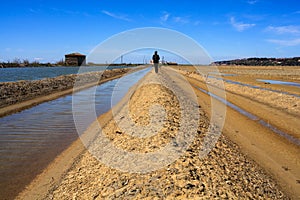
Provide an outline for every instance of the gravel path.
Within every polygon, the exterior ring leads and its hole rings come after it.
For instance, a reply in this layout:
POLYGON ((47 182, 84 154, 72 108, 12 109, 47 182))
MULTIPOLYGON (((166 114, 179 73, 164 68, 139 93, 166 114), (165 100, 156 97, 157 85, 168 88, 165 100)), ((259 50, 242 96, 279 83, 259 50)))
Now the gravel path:
POLYGON ((180 76, 171 80, 168 71, 161 70, 165 73, 156 74, 152 72, 145 77, 140 85, 129 97, 129 101, 121 105, 114 113, 114 120, 109 121, 89 147, 89 151, 83 153, 57 186, 48 195, 46 199, 188 199, 288 199, 269 176, 255 163, 240 152, 238 147, 222 135, 218 137, 209 133, 209 119, 193 99, 193 95, 183 83, 178 83, 180 76), (210 137, 218 139, 214 147, 207 156, 199 157, 205 140, 210 137), (108 149, 109 145, 116 147, 113 151, 108 149), (167 149, 171 151, 163 151, 158 155, 154 153, 167 149), (124 154, 120 154, 116 149, 121 149, 124 154), (187 111, 183 111, 182 104, 186 107, 187 111), (149 155, 153 155, 152 164, 151 159, 149 155), (182 92, 181 97, 176 94, 182 92), (161 160, 159 156, 166 158, 161 160), (186 112, 191 112, 187 116, 186 112), (134 122, 129 123, 129 119, 134 122))

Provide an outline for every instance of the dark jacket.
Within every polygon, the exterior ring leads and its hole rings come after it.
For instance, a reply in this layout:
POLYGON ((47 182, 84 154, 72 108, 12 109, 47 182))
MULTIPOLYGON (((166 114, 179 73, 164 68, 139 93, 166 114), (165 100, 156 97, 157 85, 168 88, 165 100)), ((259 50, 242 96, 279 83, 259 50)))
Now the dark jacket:
POLYGON ((159 63, 160 58, 158 54, 154 54, 152 58, 154 64, 155 63, 159 63))

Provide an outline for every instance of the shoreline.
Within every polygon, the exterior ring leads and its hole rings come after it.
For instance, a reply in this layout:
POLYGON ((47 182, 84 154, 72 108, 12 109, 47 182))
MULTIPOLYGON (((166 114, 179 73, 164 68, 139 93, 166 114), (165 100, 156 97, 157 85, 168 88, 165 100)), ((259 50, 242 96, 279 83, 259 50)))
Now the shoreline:
MULTIPOLYGON (((299 182, 300 176, 299 169, 300 153, 299 146, 290 142, 285 138, 275 133, 266 127, 264 129, 257 121, 248 119, 228 107, 227 112, 232 113, 226 117, 224 129, 224 134, 232 141, 239 145, 242 151, 258 163, 277 181, 290 197, 297 199, 300 197, 300 187, 299 182)), ((300 138, 299 131, 298 115, 300 102, 298 98, 292 102, 288 102, 284 95, 276 94, 265 94, 258 89, 253 90, 246 87, 236 86, 232 87, 232 84, 225 83, 226 97, 228 101, 268 122, 272 126, 298 139, 300 138), (295 110, 288 109, 293 107, 295 110)), ((231 79, 238 79, 238 81, 249 83, 256 83, 252 80, 259 76, 269 74, 269 79, 272 79, 280 74, 291 79, 299 79, 300 76, 296 74, 290 78, 291 71, 281 72, 279 67, 267 68, 256 71, 257 67, 238 69, 235 66, 232 68, 227 67, 220 72, 239 74, 239 77, 232 76, 231 79)), ((206 89, 205 80, 195 73, 191 69, 186 72, 181 71, 191 82, 196 84, 200 87, 206 89)), ((259 83, 255 84, 267 87, 275 87, 283 91, 295 89, 289 86, 278 86, 266 85, 259 83)), ((210 104, 210 96, 202 99, 203 107, 209 110, 210 104)), ((300 68, 294 68, 292 69, 298 71, 300 68)), ((226 75, 224 78, 227 79, 226 75)))
MULTIPOLYGON (((141 69, 142 68, 123 68, 121 69, 117 69, 107 70, 103 72, 92 72, 79 75, 66 75, 53 78, 43 79, 45 80, 29 81, 5 82, 0 84, 5 85, 5 84, 12 85, 12 87, 14 83, 22 84, 24 82, 31 84, 44 84, 48 85, 45 89, 45 91, 40 91, 35 96, 25 97, 21 95, 15 96, 18 94, 13 93, 14 96, 9 97, 9 99, 15 99, 16 103, 13 104, 9 103, 5 103, 3 99, 1 101, 0 114, 0 118, 23 110, 37 105, 44 102, 50 101, 69 94, 97 85, 98 85, 111 80, 122 77, 124 74, 141 69), (74 81, 78 78, 82 78, 80 77, 86 78, 83 76, 92 77, 92 81, 87 82, 82 86, 74 88, 74 81), (61 80, 68 78, 68 83, 60 88, 56 89, 50 89, 53 88, 57 88, 57 80, 61 81, 61 80), (47 83, 51 81, 51 84, 47 83), (99 79, 101 81, 96 81, 99 79)), ((22 90, 21 88, 17 90, 22 90)), ((30 88, 27 89, 30 90, 30 88)))
MULTIPOLYGON (((86 130, 81 138, 77 138, 72 144, 55 158, 48 166, 27 185, 25 187, 20 193, 16 195, 15 199, 25 200, 38 199, 44 199, 49 198, 50 193, 53 192, 65 176, 74 166, 80 160, 83 155, 87 150, 82 141, 83 140, 87 141, 92 139, 94 137, 93 133, 97 132, 97 127, 99 122, 104 127, 113 118, 113 114, 111 110, 105 113, 98 117, 98 120, 93 122, 86 130), (93 136, 90 136, 89 132, 91 132, 93 136)), ((122 99, 116 106, 124 103, 122 99)))
POLYGON ((122 77, 122 73, 121 75, 117 75, 110 78, 104 79, 97 83, 88 84, 81 87, 76 88, 75 90, 72 88, 50 94, 42 95, 38 97, 34 98, 30 100, 25 101, 15 104, 0 108, 0 117, 4 117, 4 116, 12 114, 32 107, 45 102, 50 101, 69 94, 100 84, 104 83, 108 81, 116 79, 122 77))
MULTIPOLYGON (((29 166, 34 167, 32 168, 28 168, 27 173, 26 171, 22 172, 22 168, 18 167, 20 165, 16 165, 16 169, 12 168, 12 170, 17 170, 15 173, 10 171, 10 168, 7 168, 7 173, 4 172, 5 166, 0 173, 5 173, 3 176, 3 183, 7 185, 7 188, 4 184, 2 189, 3 193, 0 198, 1 199, 6 197, 11 198, 22 190, 22 188, 31 182, 40 172, 44 170, 46 166, 50 163, 62 152, 78 138, 77 133, 74 137, 70 135, 66 136, 69 145, 61 146, 58 148, 53 149, 53 151, 49 150, 50 154, 46 153, 44 156, 40 154, 41 156, 41 160, 34 161, 27 164, 36 163, 29 166), (21 175, 15 178, 14 179, 13 175, 15 174, 19 174, 21 175), (46 156, 50 155, 49 160, 46 156), (11 181, 9 177, 13 177, 11 181), (50 152, 55 152, 55 156, 53 153, 50 152), (73 140, 69 139, 73 137, 73 140), (9 176, 5 175, 5 174, 9 174, 9 176), (24 176, 21 174, 24 173, 24 176), (30 170, 34 169, 36 170, 30 170)), ((105 80, 104 78, 99 82, 94 83, 90 84, 80 85, 80 87, 76 87, 76 90, 70 89, 54 93, 50 95, 39 97, 29 101, 23 102, 19 104, 14 105, 11 107, 6 107, 4 111, 5 111, 7 115, 7 111, 12 112, 17 112, 48 101, 54 100, 69 94, 69 95, 76 91, 82 90, 89 87, 119 78, 125 74, 129 70, 117 70, 124 73, 120 74, 114 72, 113 70, 110 74, 106 73, 107 78, 105 80)), ((5 162, 6 157, 4 153, 4 159, 0 159, 5 162)), ((44 136, 42 136, 40 141, 43 141, 44 136)), ((135 71, 144 68, 133 69, 135 71)), ((23 153, 19 153, 20 156, 21 158, 23 153)), ((7 163, 15 163, 10 161, 7 163)), ((132 70, 128 73, 134 72, 132 70)), ((10 120, 12 118, 9 116, 10 120)), ((34 148, 36 146, 31 146, 34 148)), ((5 131, 2 132, 5 134, 5 131)), ((72 115, 71 118, 72 121, 72 115)))
MULTIPOLYGON (((199 196, 210 198, 224 198, 245 197, 249 198, 264 197, 286 199, 286 196, 278 190, 278 186, 266 172, 246 155, 242 153, 240 148, 234 143, 228 140, 226 136, 221 136, 217 144, 208 157, 198 160, 197 153, 197 146, 201 144, 202 138, 201 134, 192 145, 191 149, 175 162, 160 170, 143 175, 133 174, 121 172, 110 168, 100 163, 85 149, 80 139, 76 140, 72 145, 55 159, 40 176, 37 177, 23 192, 19 194, 17 199, 42 199, 46 198, 61 199, 66 199, 74 197, 101 198, 121 198, 126 196, 130 198, 142 198, 147 194, 151 197, 167 194, 169 198, 191 198, 199 196), (128 185, 120 186, 115 189, 111 189, 113 181, 120 183, 126 176, 128 180, 128 185), (189 174, 189 170, 196 170, 194 175, 189 174), (64 170, 59 170, 61 166, 65 166, 64 170), (200 174, 199 178, 194 179, 197 174, 200 174), (151 190, 157 191, 156 196, 151 190), (253 190, 256 184, 258 189, 253 190), (166 191, 165 188, 174 188, 166 191), (150 180, 149 185, 145 184, 150 180), (60 174, 56 174, 58 169, 60 174), (173 173, 174 169, 178 172, 173 173), (69 153, 74 154, 71 157, 69 153)), ((120 145, 126 149, 134 146, 139 149, 140 143, 134 143, 124 146, 123 142, 122 135, 115 134, 116 129, 114 124, 111 111, 99 117, 99 120, 107 133, 108 137, 114 139, 116 145, 120 145)), ((139 114, 137 104, 144 108, 143 100, 138 97, 146 91, 152 91, 145 87, 132 96, 134 104, 131 105, 139 122, 139 115, 145 116, 142 111, 139 114)), ((200 131, 204 134, 206 134, 208 120, 204 116, 201 122, 200 131)), ((90 134, 96 134, 97 127, 94 121, 87 131, 90 134)), ((158 94, 163 94, 165 90, 154 87, 152 96, 158 94)), ((174 109, 174 104, 169 105, 166 101, 167 110, 174 109)), ((122 110, 124 102, 120 102, 118 107, 122 110)), ((146 123, 143 120, 138 123, 146 123)), ((152 95, 148 95, 146 99, 152 95)))

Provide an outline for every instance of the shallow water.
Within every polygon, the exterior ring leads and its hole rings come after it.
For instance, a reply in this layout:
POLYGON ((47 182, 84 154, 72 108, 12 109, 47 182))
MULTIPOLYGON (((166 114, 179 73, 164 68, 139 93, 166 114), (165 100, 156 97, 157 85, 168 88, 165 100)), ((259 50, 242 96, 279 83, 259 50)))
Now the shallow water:
POLYGON ((271 130, 275 133, 283 137, 293 143, 299 146, 300 146, 300 140, 280 130, 276 127, 267 122, 260 118, 235 105, 220 97, 214 94, 196 86, 195 86, 197 89, 203 92, 220 101, 226 105, 237 111, 243 115, 247 117, 252 120, 256 121, 265 127, 271 130))
POLYGON ((79 69, 81 73, 89 72, 102 71, 106 69, 107 68, 111 69, 118 68, 123 68, 127 66, 85 66, 83 67, 35 67, 13 68, 0 68, 0 82, 12 82, 22 80, 39 80, 45 78, 51 78, 63 75, 73 74, 77 74, 79 69))
MULTIPOLYGON (((46 102, 26 110, 1 118, 0 119, 0 199, 5 198, 11 199, 15 195, 51 162, 54 158, 71 144, 78 136, 73 119, 72 108, 72 95, 68 95, 52 101, 46 102)), ((83 105, 90 97, 87 94, 96 89, 95 102, 97 117, 111 108, 111 100, 112 92, 114 92, 114 103, 121 99, 128 89, 146 74, 151 69, 147 68, 133 73, 126 76, 128 81, 122 83, 122 87, 114 88, 119 79, 117 79, 104 83, 99 86, 95 86, 76 93, 76 95, 83 105)), ((83 131, 96 119, 88 117, 81 127, 83 131)))
POLYGON ((257 81, 266 83, 271 84, 287 85, 292 86, 300 87, 300 83, 292 82, 283 81, 273 80, 261 79, 257 79, 257 81))
POLYGON ((214 72, 210 72, 209 74, 223 76, 237 76, 237 74, 230 74, 224 73, 214 72))
POLYGON ((300 95, 295 94, 288 92, 266 88, 254 85, 249 84, 236 81, 234 81, 230 80, 217 77, 213 76, 208 76, 208 78, 212 78, 220 80, 224 80, 222 81, 232 84, 244 86, 251 88, 258 89, 262 90, 269 91, 281 94, 285 94, 290 96, 294 96, 295 97, 300 98, 300 95))

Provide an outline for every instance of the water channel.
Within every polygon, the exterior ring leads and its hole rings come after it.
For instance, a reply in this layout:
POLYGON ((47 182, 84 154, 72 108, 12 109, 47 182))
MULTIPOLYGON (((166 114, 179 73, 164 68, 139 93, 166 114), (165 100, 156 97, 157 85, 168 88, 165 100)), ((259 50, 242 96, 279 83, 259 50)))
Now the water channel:
MULTIPOLYGON (((78 138, 78 134, 74 123, 72 111, 72 94, 70 94, 52 101, 46 102, 14 114, 0 118, 0 199, 14 196, 39 173, 59 154, 69 146, 72 142, 78 138)), ((126 81, 122 83, 122 87, 114 88, 119 79, 117 79, 80 91, 75 94, 80 97, 80 101, 84 104, 90 97, 85 94, 90 94, 89 90, 96 90, 95 99, 95 108, 97 116, 101 115, 111 109, 112 103, 111 99, 112 93, 120 93, 120 95, 114 94, 114 97, 121 99, 128 89, 149 72, 151 68, 147 68, 127 75, 126 81)), ((91 118, 84 122, 87 126, 92 123, 95 119, 91 118)), ((115 98, 113 102, 118 102, 115 98)))

